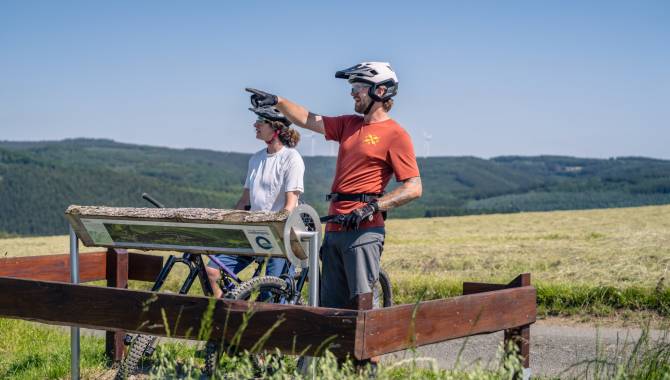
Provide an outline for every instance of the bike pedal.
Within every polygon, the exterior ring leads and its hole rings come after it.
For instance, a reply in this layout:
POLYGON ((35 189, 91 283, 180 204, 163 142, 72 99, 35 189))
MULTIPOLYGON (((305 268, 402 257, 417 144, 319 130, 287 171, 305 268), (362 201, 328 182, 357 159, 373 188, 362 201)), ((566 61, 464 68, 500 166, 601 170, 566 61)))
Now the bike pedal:
POLYGON ((132 342, 133 338, 133 336, 129 334, 126 334, 124 337, 124 338, 123 342, 125 346, 129 346, 132 342))

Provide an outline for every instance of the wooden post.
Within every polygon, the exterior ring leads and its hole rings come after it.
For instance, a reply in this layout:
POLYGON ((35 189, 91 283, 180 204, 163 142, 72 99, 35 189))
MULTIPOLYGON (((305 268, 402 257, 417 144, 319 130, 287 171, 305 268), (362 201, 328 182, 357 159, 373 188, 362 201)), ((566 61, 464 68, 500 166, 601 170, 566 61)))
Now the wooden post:
MULTIPOLYGON (((528 379, 530 376, 530 324, 516 328, 504 330, 504 342, 506 349, 511 342, 516 346, 521 359, 523 369, 522 373, 517 373, 515 377, 517 379, 528 379)), ((531 282, 530 273, 525 273, 520 275, 507 285, 510 287, 515 287, 530 286, 531 282)))
MULTIPOLYGON (((353 298, 351 305, 351 309, 356 310, 372 310, 373 306, 373 293, 363 293, 365 294, 360 294, 353 298)), ((376 365, 380 358, 376 356, 369 359, 360 360, 354 359, 354 367, 360 370, 364 369, 368 365, 376 365)))
MULTIPOLYGON (((127 288, 128 284, 128 251, 121 249, 108 248, 106 255, 106 275, 108 287, 127 288)), ((124 343, 125 331, 106 331, 105 348, 106 356, 110 362, 114 362, 122 360, 124 353, 124 343)))

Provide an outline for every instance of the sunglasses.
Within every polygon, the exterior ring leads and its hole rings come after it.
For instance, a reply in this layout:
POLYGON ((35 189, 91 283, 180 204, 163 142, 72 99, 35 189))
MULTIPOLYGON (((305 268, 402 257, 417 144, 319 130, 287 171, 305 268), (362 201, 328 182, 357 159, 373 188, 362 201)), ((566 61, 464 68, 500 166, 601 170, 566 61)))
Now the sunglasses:
POLYGON ((271 121, 267 119, 260 117, 258 117, 256 121, 256 123, 261 124, 265 123, 270 124, 271 124, 271 121))
POLYGON ((352 84, 351 90, 351 94, 353 95, 359 92, 363 89, 367 89, 371 87, 368 85, 356 83, 354 84, 352 84))

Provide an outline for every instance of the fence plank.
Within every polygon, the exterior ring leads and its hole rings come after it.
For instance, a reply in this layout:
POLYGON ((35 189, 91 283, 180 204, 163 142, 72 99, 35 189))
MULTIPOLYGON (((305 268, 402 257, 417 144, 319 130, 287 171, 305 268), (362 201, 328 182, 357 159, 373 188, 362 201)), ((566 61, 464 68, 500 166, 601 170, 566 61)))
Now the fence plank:
POLYGON ((466 295, 499 290, 519 287, 524 286, 530 286, 530 273, 524 273, 517 276, 517 277, 507 284, 493 284, 489 283, 467 282, 463 282, 463 295, 466 295))
POLYGON ((129 252, 128 261, 128 278, 132 280, 146 281, 153 282, 157 277, 164 263, 164 257, 154 254, 146 254, 134 252, 129 252))
POLYGON ((492 332, 532 324, 536 317, 536 290, 532 287, 520 287, 441 300, 422 302, 417 305, 403 305, 387 308, 366 311, 364 345, 363 353, 359 356, 366 358, 381 354, 466 336, 492 332))
MULTIPOLYGON (((70 254, 64 254, 51 255, 0 258, 0 276, 49 281, 70 282, 70 254)), ((159 255, 130 252, 128 257, 129 263, 128 277, 132 280, 149 281, 154 281, 163 265, 163 257, 159 255)), ((101 252, 80 253, 80 282, 86 282, 106 280, 106 251, 101 252)))
MULTIPOLYGON (((21 257, 0 258, 0 276, 29 279, 51 281, 70 282, 70 254, 59 254, 57 255, 52 255, 21 257)), ((80 277, 80 282, 88 282, 106 279, 106 251, 101 252, 81 253, 79 257, 80 277)))
POLYGON ((242 335, 239 346, 244 349, 252 348, 279 319, 285 319, 271 334, 265 346, 278 348, 285 352, 300 352, 305 349, 312 356, 319 355, 315 351, 325 341, 333 338, 336 345, 330 348, 335 355, 342 356, 353 353, 357 320, 362 312, 351 310, 257 303, 253 304, 241 301, 218 300, 202 297, 155 293, 142 291, 19 279, 0 277, 0 294, 12 294, 12 297, 0 297, 0 316, 38 321, 46 323, 77 326, 107 330, 123 330, 140 333, 181 338, 197 338, 203 317, 210 301, 214 303, 211 338, 215 340, 224 337, 229 342, 242 323, 245 315, 250 315, 247 328, 242 335), (164 326, 163 311, 169 326, 164 326))

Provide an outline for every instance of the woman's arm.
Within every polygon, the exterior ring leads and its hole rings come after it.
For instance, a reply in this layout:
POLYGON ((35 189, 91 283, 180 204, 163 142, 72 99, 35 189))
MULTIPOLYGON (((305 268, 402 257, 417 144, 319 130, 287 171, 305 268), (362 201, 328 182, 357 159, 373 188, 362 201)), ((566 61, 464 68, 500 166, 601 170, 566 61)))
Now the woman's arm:
POLYGON ((238 201, 235 207, 235 209, 240 210, 245 210, 247 206, 250 206, 250 196, 249 189, 245 188, 242 195, 238 201))
POLYGON ((284 209, 288 211, 288 212, 292 212, 295 207, 297 206, 300 193, 299 191, 289 191, 285 193, 286 197, 284 209))

